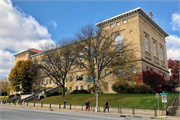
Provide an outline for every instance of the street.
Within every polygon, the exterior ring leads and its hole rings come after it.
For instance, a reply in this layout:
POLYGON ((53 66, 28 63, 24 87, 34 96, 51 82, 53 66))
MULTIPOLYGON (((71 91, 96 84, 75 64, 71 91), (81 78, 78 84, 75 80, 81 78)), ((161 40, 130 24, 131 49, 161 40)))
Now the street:
MULTIPOLYGON (((87 114, 74 113, 68 112, 64 112, 50 111, 42 110, 30 109, 22 108, 4 107, 0 106, 0 120, 133 120, 140 120, 140 118, 126 118, 122 117, 106 116, 101 115, 87 114)), ((141 120, 143 120, 142 118, 141 120)))

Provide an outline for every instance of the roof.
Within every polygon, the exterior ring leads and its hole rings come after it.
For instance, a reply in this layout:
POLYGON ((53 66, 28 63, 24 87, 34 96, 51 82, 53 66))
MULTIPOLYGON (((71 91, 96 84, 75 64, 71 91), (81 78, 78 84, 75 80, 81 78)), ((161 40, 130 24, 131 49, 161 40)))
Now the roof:
POLYGON ((28 49, 35 52, 43 52, 43 51, 36 49, 32 48, 28 49))
POLYGON ((96 26, 100 27, 105 25, 110 24, 118 20, 127 18, 134 15, 138 14, 143 17, 143 18, 147 20, 147 22, 149 22, 153 27, 154 25, 154 28, 158 31, 164 36, 166 37, 169 36, 154 20, 150 17, 149 16, 141 7, 139 7, 137 8, 124 13, 118 15, 105 20, 95 24, 96 26))
POLYGON ((21 52, 15 54, 12 56, 16 56, 27 52, 32 51, 38 53, 44 52, 42 51, 34 48, 30 48, 27 50, 25 50, 21 52))

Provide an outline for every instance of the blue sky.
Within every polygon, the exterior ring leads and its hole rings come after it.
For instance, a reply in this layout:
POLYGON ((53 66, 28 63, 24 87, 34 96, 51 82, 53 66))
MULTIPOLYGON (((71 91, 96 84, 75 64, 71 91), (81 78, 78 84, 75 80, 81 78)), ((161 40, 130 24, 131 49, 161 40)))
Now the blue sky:
POLYGON ((151 11, 153 15, 153 18, 159 26, 165 30, 169 35, 166 39, 167 50, 168 58, 176 59, 180 59, 180 55, 177 53, 180 52, 180 38, 179 34, 180 26, 180 13, 179 9, 180 1, 160 1, 156 0, 152 1, 114 1, 57 1, 59 0, 53 1, 20 1, 0 0, 1 7, 0 14, 2 15, 1 20, 1 24, 0 30, 2 30, 1 36, 0 57, 0 76, 7 76, 12 68, 14 64, 14 58, 13 54, 31 48, 38 48, 38 43, 43 43, 49 41, 59 40, 64 37, 73 37, 73 33, 80 27, 90 23, 94 24, 98 22, 123 13, 129 11, 138 7, 141 7, 147 14, 151 11))

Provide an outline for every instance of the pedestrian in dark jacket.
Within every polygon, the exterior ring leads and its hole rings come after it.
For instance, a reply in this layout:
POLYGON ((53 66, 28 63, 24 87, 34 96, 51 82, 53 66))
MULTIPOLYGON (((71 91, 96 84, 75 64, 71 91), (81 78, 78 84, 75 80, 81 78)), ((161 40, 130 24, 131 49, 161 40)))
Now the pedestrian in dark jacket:
POLYGON ((87 109, 89 112, 90 108, 90 103, 91 102, 87 101, 87 109))
POLYGON ((64 100, 64 105, 63 109, 66 109, 66 100, 64 100))
POLYGON ((107 108, 109 113, 109 109, 108 100, 105 104, 105 106, 104 113, 107 108))
POLYGON ((85 109, 87 112, 88 105, 88 101, 85 102, 86 107, 85 109))

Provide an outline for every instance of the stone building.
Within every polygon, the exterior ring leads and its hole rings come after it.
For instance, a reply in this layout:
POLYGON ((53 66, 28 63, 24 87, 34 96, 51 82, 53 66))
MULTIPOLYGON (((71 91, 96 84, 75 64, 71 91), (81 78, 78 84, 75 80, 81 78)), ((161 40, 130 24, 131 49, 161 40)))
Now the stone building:
MULTIPOLYGON (((126 40, 130 40, 134 42, 136 47, 139 52, 137 52, 137 63, 138 63, 136 67, 139 68, 137 72, 144 71, 148 71, 152 70, 160 74, 164 77, 166 81, 169 80, 169 75, 167 62, 166 43, 165 38, 169 35, 153 20, 153 16, 151 11, 149 14, 145 13, 143 9, 139 7, 130 11, 121 14, 105 20, 98 23, 96 23, 96 26, 100 27, 100 29, 108 29, 119 30, 120 32, 118 36, 114 36, 114 41, 121 40, 121 41, 126 40)), ((86 81, 87 75, 82 72, 77 72, 73 74, 75 75, 68 76, 66 86, 69 90, 82 89, 87 89, 93 86, 93 84, 89 82, 86 81), (76 75, 80 75, 84 78, 83 79, 82 81, 76 81, 76 75)), ((14 55, 16 57, 15 61, 15 65, 18 60, 23 60, 31 59, 30 54, 32 58, 40 56, 44 52, 37 50, 33 49, 30 49, 25 51, 18 53, 14 55)), ((114 77, 112 74, 105 77, 105 86, 106 86, 103 92, 108 93, 114 93, 114 92, 111 87, 114 82, 113 81, 114 77)), ((56 87, 56 86, 53 82, 53 81, 48 78, 43 79, 45 80, 39 81, 39 85, 43 87, 46 82, 46 87, 56 87)), ((103 74, 107 74, 108 70, 106 68, 103 74)))

